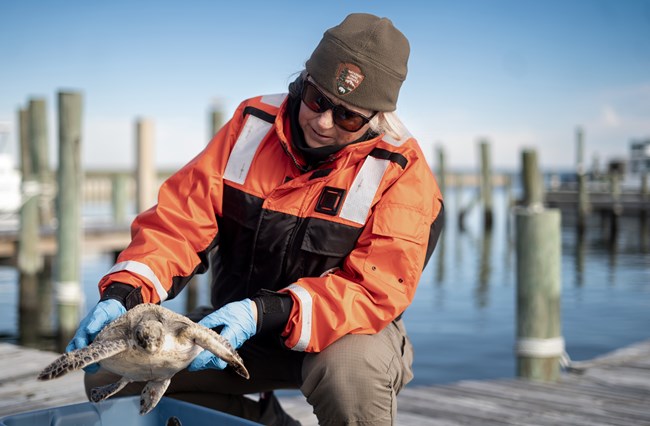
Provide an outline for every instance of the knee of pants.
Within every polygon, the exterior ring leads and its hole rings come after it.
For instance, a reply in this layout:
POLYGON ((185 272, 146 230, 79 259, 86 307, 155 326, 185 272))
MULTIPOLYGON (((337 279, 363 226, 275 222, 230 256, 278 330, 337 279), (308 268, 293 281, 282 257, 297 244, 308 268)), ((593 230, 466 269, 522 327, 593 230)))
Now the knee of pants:
POLYGON ((396 354, 391 344, 377 335, 352 335, 343 337, 320 353, 307 355, 303 364, 303 384, 301 389, 322 424, 328 421, 337 423, 354 422, 370 422, 391 418, 394 412, 395 396, 401 385, 402 370, 401 365, 401 357, 396 354))

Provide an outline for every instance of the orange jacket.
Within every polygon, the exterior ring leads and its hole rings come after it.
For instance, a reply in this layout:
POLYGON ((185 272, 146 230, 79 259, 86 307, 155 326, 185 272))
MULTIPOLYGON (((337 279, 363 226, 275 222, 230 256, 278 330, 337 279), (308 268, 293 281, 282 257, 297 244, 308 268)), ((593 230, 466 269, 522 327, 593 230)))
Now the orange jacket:
POLYGON ((132 224, 132 242, 119 256, 116 264, 100 282, 100 293, 114 281, 141 288, 144 302, 161 302, 177 295, 193 275, 207 270, 209 254, 213 271, 212 303, 216 309, 228 302, 250 297, 262 288, 290 293, 294 304, 283 334, 287 347, 301 351, 319 352, 346 333, 366 334, 378 332, 405 310, 412 301, 423 268, 434 247, 442 225, 442 196, 417 142, 409 134, 398 140, 383 136, 349 145, 334 155, 331 161, 307 172, 299 170, 301 160, 292 148, 286 108, 286 94, 252 98, 240 104, 231 120, 219 131, 203 151, 162 185, 157 205, 139 215, 132 224))

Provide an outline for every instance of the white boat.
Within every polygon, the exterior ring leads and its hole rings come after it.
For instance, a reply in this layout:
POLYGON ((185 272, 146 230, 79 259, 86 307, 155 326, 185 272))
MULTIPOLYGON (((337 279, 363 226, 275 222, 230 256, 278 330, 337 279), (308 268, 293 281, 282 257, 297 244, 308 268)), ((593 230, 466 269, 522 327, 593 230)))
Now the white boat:
POLYGON ((630 145, 629 158, 628 163, 624 168, 624 175, 620 186, 624 189, 633 190, 639 190, 642 188, 644 178, 646 181, 646 185, 648 184, 647 180, 650 173, 650 136, 649 138, 633 140, 630 145))
POLYGON ((22 200, 21 193, 21 172, 15 167, 13 159, 11 155, 8 151, 8 128, 0 123, 0 215, 4 216, 16 214, 20 208, 22 200))

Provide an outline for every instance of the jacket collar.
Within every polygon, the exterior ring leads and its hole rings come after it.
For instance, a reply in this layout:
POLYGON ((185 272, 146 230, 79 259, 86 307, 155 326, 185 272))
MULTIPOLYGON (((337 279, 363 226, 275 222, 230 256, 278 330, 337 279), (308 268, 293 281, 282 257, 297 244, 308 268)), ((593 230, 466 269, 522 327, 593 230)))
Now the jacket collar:
MULTIPOLYGON (((335 163, 342 159, 347 163, 351 162, 356 163, 361 161, 366 158, 382 139, 382 135, 380 134, 365 140, 350 143, 334 153, 330 155, 327 159, 316 164, 308 164, 302 152, 293 144, 293 133, 300 130, 299 126, 291 126, 291 109, 292 103, 289 96, 287 96, 281 106, 275 120, 276 133, 285 152, 296 166, 302 173, 322 167, 330 167, 335 163)), ((301 133, 298 137, 303 137, 301 133)))

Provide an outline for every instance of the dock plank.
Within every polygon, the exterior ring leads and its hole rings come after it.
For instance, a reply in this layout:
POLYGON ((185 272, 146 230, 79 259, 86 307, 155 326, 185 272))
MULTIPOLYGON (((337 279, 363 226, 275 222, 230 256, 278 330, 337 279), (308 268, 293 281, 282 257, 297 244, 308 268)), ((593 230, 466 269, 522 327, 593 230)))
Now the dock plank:
MULTIPOLYGON (((84 251, 89 252, 113 252, 120 251, 127 247, 131 240, 130 228, 128 224, 98 223, 85 223, 82 230, 84 251)), ((0 231, 0 259, 15 259, 18 240, 18 228, 2 228, 0 231)), ((37 244, 37 248, 42 255, 54 255, 57 251, 57 245, 56 230, 52 227, 43 227, 39 233, 39 240, 37 244)))
MULTIPOLYGON (((575 363, 576 373, 563 373, 558 383, 542 383, 520 379, 472 380, 443 385, 423 386, 407 386, 398 397, 397 426, 519 425, 548 425, 605 426, 650 425, 650 341, 645 341, 589 361, 575 363)), ((58 356, 54 353, 25 348, 0 342, 0 417, 23 412, 86 401, 83 385, 83 372, 75 372, 51 382, 40 382, 35 379, 39 371, 58 356)), ((317 425, 317 421, 311 407, 299 393, 281 392, 279 398, 285 410, 305 426, 317 425)))
POLYGON ((79 371, 71 373, 56 380, 42 382, 37 380, 38 373, 47 365, 58 357, 57 353, 21 347, 12 344, 0 343, 0 417, 13 414, 87 401, 83 384, 83 372, 79 371))
POLYGON ((518 413, 517 418, 521 418, 528 415, 536 415, 535 422, 539 424, 557 424, 558 417, 563 419, 562 424, 586 425, 602 423, 611 425, 626 424, 626 420, 619 420, 622 416, 610 413, 603 409, 600 399, 594 397, 573 392, 558 392, 558 386, 535 391, 532 386, 527 386, 524 392, 513 385, 515 381, 505 383, 495 384, 491 382, 488 387, 481 383, 468 382, 462 384, 456 388, 457 392, 472 398, 494 401, 498 401, 501 408, 518 413))

